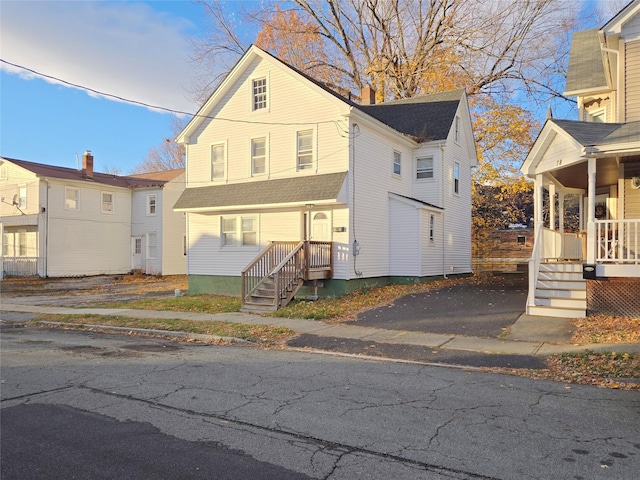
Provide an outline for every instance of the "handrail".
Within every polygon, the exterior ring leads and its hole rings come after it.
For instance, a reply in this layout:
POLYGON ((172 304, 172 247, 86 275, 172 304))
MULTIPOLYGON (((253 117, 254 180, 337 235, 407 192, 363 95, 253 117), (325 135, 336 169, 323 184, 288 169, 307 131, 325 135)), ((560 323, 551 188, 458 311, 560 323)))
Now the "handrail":
POLYGON ((526 309, 528 315, 529 311, 529 307, 535 305, 535 289, 537 281, 537 277, 540 266, 540 258, 544 253, 540 247, 542 244, 543 226, 539 225, 536 233, 533 247, 531 257, 529 261, 528 281, 529 285, 526 309))
POLYGON ((596 261, 604 263, 623 263, 640 264, 640 219, 628 219, 624 220, 598 220, 595 222, 596 226, 596 242, 597 246, 596 257, 596 261))
POLYGON ((299 242, 273 242, 242 271, 242 300, 247 303, 257 290, 270 290, 274 287, 275 307, 277 308, 288 303, 298 290, 304 281, 319 278, 331 278, 333 274, 333 242, 327 241, 303 241, 299 242))

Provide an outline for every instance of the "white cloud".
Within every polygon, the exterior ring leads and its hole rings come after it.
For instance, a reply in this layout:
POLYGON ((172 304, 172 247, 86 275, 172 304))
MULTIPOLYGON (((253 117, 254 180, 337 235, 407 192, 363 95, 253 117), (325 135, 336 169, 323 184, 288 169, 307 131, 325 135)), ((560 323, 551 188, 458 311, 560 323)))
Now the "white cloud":
MULTIPOLYGON (((124 2, 26 1, 2 1, 0 22, 2 50, 0 55, 5 60, 66 81, 125 98, 173 109, 191 112, 197 108, 186 99, 186 91, 190 85, 190 68, 188 62, 189 44, 185 34, 193 25, 186 19, 155 11, 148 4, 124 2)), ((31 74, 3 64, 2 68, 29 78, 31 74)))

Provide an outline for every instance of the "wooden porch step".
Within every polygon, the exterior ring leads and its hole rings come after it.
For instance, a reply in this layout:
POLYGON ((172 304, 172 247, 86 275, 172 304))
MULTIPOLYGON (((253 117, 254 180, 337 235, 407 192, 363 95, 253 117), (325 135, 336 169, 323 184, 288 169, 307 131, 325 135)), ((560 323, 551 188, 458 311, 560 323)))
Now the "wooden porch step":
POLYGON ((582 263, 567 263, 551 262, 546 263, 541 263, 539 271, 550 272, 569 272, 578 273, 582 274, 582 263))
POLYGON ((556 289, 552 288, 536 287, 535 296, 537 298, 565 298, 582 299, 586 299, 586 289, 556 289))
POLYGON ((556 307, 536 305, 529 307, 529 314, 532 315, 548 316, 552 317, 575 318, 582 318, 586 317, 586 309, 578 309, 562 307, 556 307))
POLYGON ((536 283, 536 289, 563 290, 586 290, 586 281, 581 279, 582 280, 565 280, 543 279, 539 279, 536 283))

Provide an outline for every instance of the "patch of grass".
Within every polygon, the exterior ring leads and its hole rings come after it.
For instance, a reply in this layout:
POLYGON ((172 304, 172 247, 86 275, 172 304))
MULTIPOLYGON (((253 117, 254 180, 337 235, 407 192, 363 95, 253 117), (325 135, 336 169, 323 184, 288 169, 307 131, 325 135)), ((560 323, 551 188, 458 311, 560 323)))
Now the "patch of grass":
POLYGON ((156 298, 142 299, 135 300, 104 305, 100 305, 100 308, 126 308, 150 310, 157 310, 200 313, 217 313, 238 312, 241 306, 241 302, 239 297, 226 296, 222 295, 199 294, 197 295, 186 295, 178 297, 165 298, 161 299, 156 298))
POLYGON ((269 345, 278 343, 294 335, 294 331, 286 328, 268 325, 242 324, 237 323, 214 321, 200 321, 176 319, 143 319, 118 316, 92 315, 42 315, 28 323, 36 325, 43 321, 56 322, 67 324, 76 324, 83 329, 88 325, 96 325, 161 330, 176 332, 184 332, 237 338, 263 345, 269 345))
POLYGON ((640 343, 640 318, 618 317, 603 315, 598 315, 589 317, 576 319, 574 323, 576 327, 576 331, 571 339, 573 343, 583 344, 594 343, 640 343))

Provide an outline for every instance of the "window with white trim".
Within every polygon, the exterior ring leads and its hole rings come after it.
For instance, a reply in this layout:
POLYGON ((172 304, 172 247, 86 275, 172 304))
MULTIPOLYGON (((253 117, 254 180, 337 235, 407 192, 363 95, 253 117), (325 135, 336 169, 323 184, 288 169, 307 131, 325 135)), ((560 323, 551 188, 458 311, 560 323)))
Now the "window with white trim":
POLYGON ((605 123, 606 121, 606 109, 607 108, 604 107, 594 110, 588 114, 589 121, 595 123, 605 123))
POLYGON ((401 153, 397 151, 393 151, 393 173, 396 175, 401 175, 401 153))
POLYGON ((435 233, 435 217, 432 213, 430 216, 429 223, 429 240, 434 243, 435 233))
POLYGON ((134 254, 139 255, 142 253, 142 238, 138 238, 140 237, 134 239, 134 254))
POLYGON ((155 259, 157 256, 157 234, 154 232, 148 232, 147 235, 147 259, 155 259))
POLYGON ((215 144, 211 146, 211 181, 220 180, 225 178, 225 146, 223 142, 219 144, 215 144))
POLYGON ((267 77, 252 80, 252 110, 255 111, 267 108, 267 77))
POLYGON ((78 188, 70 187, 65 187, 65 201, 64 208, 67 210, 79 210, 79 192, 78 188))
POLYGON ((101 213, 114 213, 114 194, 110 192, 101 192, 101 213))
POLYGON ((459 187, 460 179, 459 175, 460 167, 458 162, 454 162, 453 175, 453 189, 455 194, 459 194, 459 187))
POLYGON ((460 131, 460 117, 456 115, 454 125, 454 140, 456 143, 460 143, 461 132, 460 131))
POLYGON ((223 217, 221 220, 221 242, 223 247, 231 247, 256 246, 258 237, 257 226, 257 218, 254 216, 234 216, 232 217, 223 217))
POLYGON ((434 172, 433 157, 421 157, 416 159, 416 179, 432 179, 434 176, 434 172))
POLYGON ((258 175, 266 173, 266 137, 251 139, 251 171, 252 175, 258 175))
POLYGON ((147 216, 156 216, 157 208, 157 195, 155 194, 148 194, 147 197, 147 216))
POLYGON ((16 205, 20 208, 26 208, 27 204, 27 187, 25 186, 20 186, 19 188, 18 201, 18 205, 16 205))
POLYGON ((299 170, 312 168, 313 164, 313 130, 297 131, 297 167, 299 170))

